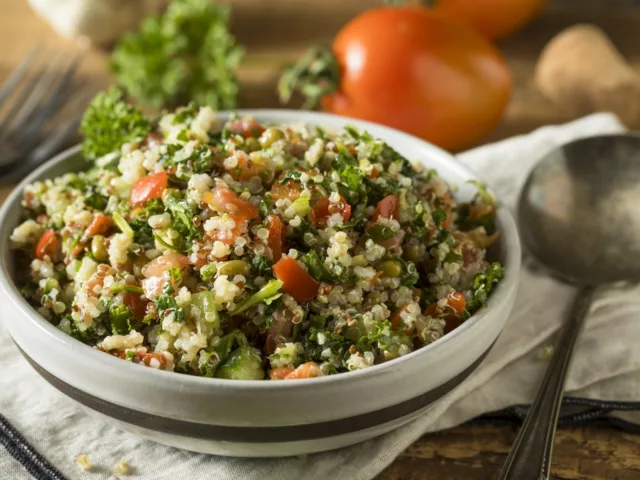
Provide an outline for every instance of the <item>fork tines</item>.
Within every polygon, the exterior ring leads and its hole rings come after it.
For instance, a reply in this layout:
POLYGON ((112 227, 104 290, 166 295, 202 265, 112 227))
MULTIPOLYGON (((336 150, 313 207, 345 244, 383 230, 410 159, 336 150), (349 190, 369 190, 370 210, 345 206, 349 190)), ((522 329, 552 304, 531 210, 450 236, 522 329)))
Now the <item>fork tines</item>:
MULTIPOLYGON (((44 51, 39 45, 30 51, 22 62, 12 73, 0 89, 0 177, 4 176, 14 167, 24 172, 24 167, 20 168, 20 163, 28 162, 29 156, 42 144, 47 144, 45 136, 49 121, 69 100, 76 91, 73 80, 82 56, 77 53, 53 53, 44 51)), ((61 131, 68 130, 69 119, 61 125, 61 131)), ((8 183, 1 179, 0 183, 8 183)))

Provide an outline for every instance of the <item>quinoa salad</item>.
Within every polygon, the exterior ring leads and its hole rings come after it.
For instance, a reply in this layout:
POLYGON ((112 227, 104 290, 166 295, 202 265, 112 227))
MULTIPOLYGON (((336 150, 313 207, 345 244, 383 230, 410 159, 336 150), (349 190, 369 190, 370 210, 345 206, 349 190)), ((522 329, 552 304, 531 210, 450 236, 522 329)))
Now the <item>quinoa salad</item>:
POLYGON ((12 231, 11 240, 17 258, 16 280, 23 296, 56 328, 109 355, 147 367, 206 377, 251 380, 303 379, 363 369, 406 355, 453 331, 483 306, 503 274, 502 265, 484 258, 499 234, 494 225, 496 208, 494 197, 477 181, 478 193, 470 203, 457 203, 452 189, 434 171, 410 162, 383 141, 351 126, 336 132, 305 125, 264 125, 238 115, 222 122, 210 108, 190 105, 152 120, 122 99, 122 94, 113 89, 97 95, 81 122, 87 170, 28 185, 23 192, 24 221, 12 231))

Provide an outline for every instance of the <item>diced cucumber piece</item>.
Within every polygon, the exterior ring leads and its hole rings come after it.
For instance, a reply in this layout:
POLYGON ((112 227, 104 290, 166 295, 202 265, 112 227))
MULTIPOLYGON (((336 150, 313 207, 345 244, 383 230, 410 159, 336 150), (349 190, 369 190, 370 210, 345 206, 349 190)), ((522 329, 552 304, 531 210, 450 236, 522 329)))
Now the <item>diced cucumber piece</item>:
POLYGON ((204 320, 214 328, 218 328, 220 325, 220 317, 214 301, 214 297, 210 291, 205 290, 192 295, 192 304, 198 308, 204 317, 204 320))
POLYGON ((260 351, 247 345, 244 345, 233 351, 225 361, 218 368, 215 375, 218 378, 238 380, 260 380, 264 379, 264 372, 262 368, 262 361, 260 351))

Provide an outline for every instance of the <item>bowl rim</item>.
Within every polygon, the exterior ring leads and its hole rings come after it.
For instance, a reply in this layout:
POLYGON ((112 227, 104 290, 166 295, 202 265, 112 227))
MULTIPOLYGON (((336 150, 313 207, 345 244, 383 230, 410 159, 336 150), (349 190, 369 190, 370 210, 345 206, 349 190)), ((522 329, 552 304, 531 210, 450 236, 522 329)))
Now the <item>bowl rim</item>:
MULTIPOLYGON (((497 218, 505 248, 504 259, 504 277, 492 294, 485 308, 473 315, 459 327, 435 341, 401 357, 364 369, 308 379, 303 382, 278 382, 251 380, 231 380, 196 376, 149 368, 140 369, 139 366, 104 353, 84 343, 61 331, 45 319, 22 297, 13 281, 4 259, 8 249, 8 239, 14 227, 4 228, 0 240, 0 253, 2 257, 0 268, 0 287, 19 310, 27 316, 32 326, 40 329, 49 337, 81 356, 86 355, 113 368, 127 368, 139 375, 152 375, 159 381, 171 379, 177 385, 230 390, 254 390, 259 391, 264 389, 297 390, 305 388, 318 388, 326 384, 335 385, 380 375, 390 369, 441 348, 454 338, 464 334, 485 318, 496 304, 507 302, 512 291, 517 287, 521 258, 521 246, 515 221, 511 213, 498 199, 497 218)), ((452 154, 418 137, 383 125, 354 118, 319 112, 307 112, 288 109, 239 109, 214 112, 217 119, 225 119, 232 115, 264 117, 266 122, 282 122, 321 125, 323 120, 353 125, 363 130, 374 128, 379 132, 375 135, 389 142, 410 142, 427 152, 430 157, 439 157, 449 164, 449 168, 454 174, 482 181, 480 176, 457 160, 452 154)), ((81 153, 81 145, 76 145, 58 154, 38 167, 14 187, 0 209, 0 225, 8 224, 9 211, 21 203, 24 188, 57 165, 62 164, 81 153)))

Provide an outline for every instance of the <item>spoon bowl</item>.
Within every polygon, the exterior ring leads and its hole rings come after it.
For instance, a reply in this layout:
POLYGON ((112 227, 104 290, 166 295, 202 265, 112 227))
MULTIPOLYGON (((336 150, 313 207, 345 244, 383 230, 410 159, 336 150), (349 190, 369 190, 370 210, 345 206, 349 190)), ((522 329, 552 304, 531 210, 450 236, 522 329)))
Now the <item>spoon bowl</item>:
POLYGON ((640 135, 619 134, 585 138, 565 145, 546 155, 531 171, 523 187, 518 204, 518 219, 521 237, 526 250, 553 274, 579 287, 567 319, 562 328, 548 369, 499 476, 498 480, 543 480, 549 478, 554 436, 562 399, 565 380, 575 343, 588 312, 597 287, 602 284, 640 278, 640 135))
POLYGON ((541 263, 558 276, 576 285, 596 285, 640 277, 640 135, 619 134, 585 138, 569 143, 545 156, 532 170, 522 190, 518 207, 518 220, 522 240, 527 250, 541 263))

